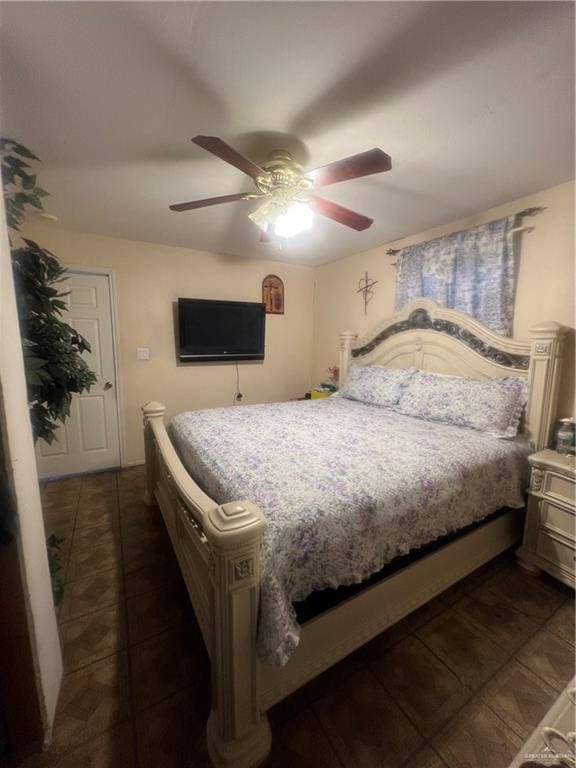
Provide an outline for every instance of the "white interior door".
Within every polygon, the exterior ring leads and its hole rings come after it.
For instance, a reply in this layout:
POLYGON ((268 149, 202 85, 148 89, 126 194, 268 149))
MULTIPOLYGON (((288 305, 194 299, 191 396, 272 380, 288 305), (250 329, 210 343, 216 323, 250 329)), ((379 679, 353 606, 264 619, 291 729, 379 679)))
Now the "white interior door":
POLYGON ((84 357, 89 366, 97 375, 97 381, 87 393, 73 395, 70 417, 59 428, 56 434, 57 439, 49 446, 45 441, 38 441, 36 450, 39 476, 43 478, 86 472, 120 466, 120 458, 117 392, 115 373, 114 346, 110 281, 107 275, 71 271, 68 278, 62 285, 62 289, 70 291, 65 300, 70 310, 62 318, 87 339, 91 346, 91 353, 84 353, 84 357))

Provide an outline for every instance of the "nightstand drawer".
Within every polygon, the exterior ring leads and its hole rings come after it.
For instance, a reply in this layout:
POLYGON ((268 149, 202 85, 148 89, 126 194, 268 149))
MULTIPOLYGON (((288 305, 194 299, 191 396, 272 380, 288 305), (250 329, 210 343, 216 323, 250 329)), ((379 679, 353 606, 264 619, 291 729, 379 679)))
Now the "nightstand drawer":
POLYGON ((530 455, 531 474, 525 527, 522 547, 518 554, 520 563, 533 573, 539 569, 544 570, 574 589, 575 579, 576 515, 575 492, 576 470, 576 457, 560 454, 550 449, 545 449, 530 455))
POLYGON ((576 519, 573 511, 564 507, 544 499, 541 503, 541 523, 544 527, 553 529, 575 541, 575 527, 576 519))
POLYGON ((540 557, 568 572, 574 575, 575 561, 575 550, 573 546, 563 542, 542 530, 538 535, 536 550, 536 554, 540 557))
POLYGON ((570 504, 574 504, 575 494, 575 483, 574 479, 566 477, 549 470, 545 472, 545 476, 542 493, 547 495, 556 497, 570 504))

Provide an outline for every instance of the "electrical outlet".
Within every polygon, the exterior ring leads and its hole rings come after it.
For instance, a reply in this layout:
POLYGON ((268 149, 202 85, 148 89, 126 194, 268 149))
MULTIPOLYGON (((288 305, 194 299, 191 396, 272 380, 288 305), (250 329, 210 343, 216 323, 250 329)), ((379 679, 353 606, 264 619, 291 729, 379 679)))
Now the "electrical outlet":
POLYGON ((150 358, 150 351, 148 347, 140 347, 142 348, 137 348, 136 353, 136 358, 139 360, 149 360, 150 358))

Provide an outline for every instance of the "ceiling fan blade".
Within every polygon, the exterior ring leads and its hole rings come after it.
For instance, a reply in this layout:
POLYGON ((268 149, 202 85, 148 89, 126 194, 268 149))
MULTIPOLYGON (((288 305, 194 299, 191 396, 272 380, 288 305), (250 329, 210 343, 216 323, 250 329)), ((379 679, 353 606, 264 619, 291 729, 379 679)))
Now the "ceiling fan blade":
POLYGON ((369 218, 337 204, 333 202, 317 196, 311 196, 310 200, 314 210, 322 215, 335 221, 358 231, 364 230, 370 227, 374 220, 369 218))
POLYGON ((305 174, 313 180, 315 187, 321 187, 351 179, 391 170, 391 158, 379 148, 375 148, 321 167, 305 174))
POLYGON ((247 193, 239 193, 230 195, 216 197, 189 202, 172 205, 169 206, 170 210, 177 211, 185 211, 193 209, 211 206, 240 200, 247 199, 247 193))
POLYGON ((264 171, 258 166, 240 154, 234 149, 219 138, 215 137, 199 135, 191 139, 192 142, 230 164, 234 166, 244 173, 255 179, 259 176, 266 175, 264 171))

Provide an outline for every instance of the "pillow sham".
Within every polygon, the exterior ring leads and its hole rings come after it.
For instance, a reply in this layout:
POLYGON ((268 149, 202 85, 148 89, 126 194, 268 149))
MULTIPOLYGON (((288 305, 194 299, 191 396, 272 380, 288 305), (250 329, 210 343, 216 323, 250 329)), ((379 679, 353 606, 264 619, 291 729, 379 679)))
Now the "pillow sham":
POLYGON ((528 392, 527 382, 521 379, 512 377, 479 379, 470 379, 420 371, 416 371, 403 391, 397 410, 404 414, 427 420, 468 427, 502 438, 511 438, 517 435, 528 392))
POLYGON ((353 365, 349 371, 346 381, 339 391, 341 396, 369 404, 377 405, 391 408, 396 406, 402 393, 403 388, 408 382, 416 370, 415 368, 397 369, 392 369, 379 365, 353 365))

